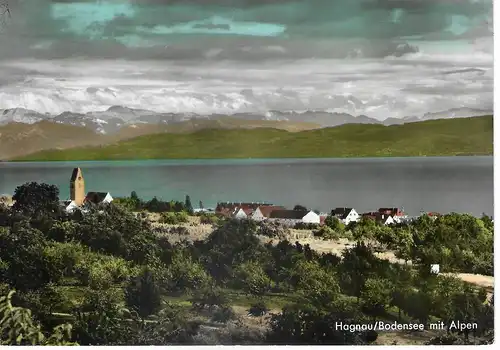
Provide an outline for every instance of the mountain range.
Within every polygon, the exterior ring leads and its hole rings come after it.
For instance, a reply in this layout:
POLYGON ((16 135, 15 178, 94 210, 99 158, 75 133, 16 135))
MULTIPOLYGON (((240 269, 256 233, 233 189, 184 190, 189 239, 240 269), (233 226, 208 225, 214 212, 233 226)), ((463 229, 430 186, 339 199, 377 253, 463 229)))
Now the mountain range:
POLYGON ((72 148, 76 147, 106 145, 141 136, 165 133, 189 133, 207 129, 244 129, 267 128, 296 132, 337 126, 345 124, 367 124, 390 125, 403 124, 436 119, 450 119, 488 114, 488 111, 461 108, 438 113, 429 113, 421 117, 391 118, 381 121, 365 116, 354 116, 347 114, 318 111, 288 112, 271 111, 265 114, 249 113, 240 113, 229 116, 220 114, 204 116, 195 114, 157 113, 151 111, 114 106, 105 111, 84 113, 65 112, 55 116, 21 108, 0 110, 0 161, 23 156, 43 150, 72 148))
POLYGON ((215 114, 207 115, 200 115, 192 113, 160 113, 148 110, 136 109, 120 106, 113 106, 104 111, 95 111, 86 113, 64 112, 57 115, 45 114, 22 108, 0 109, 0 126, 14 122, 26 124, 32 124, 42 121, 49 121, 66 125, 79 126, 88 128, 99 134, 108 135, 118 133, 125 128, 147 124, 158 126, 171 125, 187 121, 204 122, 210 120, 233 119, 245 121, 281 122, 304 123, 309 126, 313 124, 319 127, 330 127, 345 124, 373 124, 394 125, 429 120, 478 116, 492 114, 493 111, 467 108, 458 108, 435 113, 428 113, 421 117, 412 116, 401 118, 388 118, 382 121, 363 115, 354 115, 343 113, 320 111, 271 111, 264 113, 238 113, 230 115, 215 114))

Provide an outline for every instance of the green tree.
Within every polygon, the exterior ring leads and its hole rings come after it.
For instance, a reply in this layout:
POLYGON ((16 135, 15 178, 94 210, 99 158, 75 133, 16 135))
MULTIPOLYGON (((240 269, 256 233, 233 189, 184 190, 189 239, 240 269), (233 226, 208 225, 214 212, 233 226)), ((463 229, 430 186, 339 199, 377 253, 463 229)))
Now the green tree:
POLYGON ((79 345, 76 343, 70 343, 72 326, 69 324, 62 324, 54 328, 51 334, 46 335, 42 331, 41 327, 33 318, 30 310, 25 308, 13 306, 11 302, 12 297, 15 292, 11 291, 8 295, 0 297, 0 313, 2 316, 0 319, 0 345, 79 345))
POLYGON ((184 205, 186 209, 189 214, 193 214, 194 211, 193 208, 190 197, 189 195, 186 195, 185 201, 184 205))
POLYGON ((270 290, 272 286, 272 282, 265 272, 261 265, 255 262, 247 262, 240 265, 235 269, 234 274, 237 282, 237 286, 241 287, 248 293, 255 296, 260 297, 264 295, 270 290))
POLYGON ((56 186, 43 183, 30 182, 17 187, 15 190, 13 198, 14 203, 12 207, 13 210, 20 212, 28 216, 31 216, 45 214, 49 214, 53 215, 59 213, 60 208, 59 197, 59 190, 56 186))
POLYGON ((296 304, 285 306, 282 312, 271 317, 270 324, 270 329, 267 335, 266 342, 272 344, 301 345, 356 345, 369 344, 377 339, 377 334, 373 332, 361 332, 339 329, 335 326, 339 323, 350 325, 355 324, 363 324, 365 320, 356 305, 352 304, 345 300, 337 300, 328 307, 317 308, 313 306, 305 304, 296 304))
POLYGON ((12 287, 22 292, 41 288, 48 283, 52 282, 56 283, 61 277, 61 272, 57 270, 57 266, 52 263, 45 255, 45 249, 48 243, 43 235, 39 230, 31 228, 28 222, 23 221, 15 223, 12 228, 4 228, 0 227, 0 260, 4 262, 3 277, 12 287))
POLYGON ((140 275, 132 279, 128 284, 125 290, 125 299, 127 307, 137 312, 142 319, 158 312, 161 307, 161 293, 159 285, 152 271, 147 267, 143 269, 140 275))
POLYGON ((368 314, 373 316, 375 320, 379 316, 383 316, 391 300, 391 283, 390 281, 378 278, 368 278, 365 283, 361 295, 363 310, 368 314))
POLYGON ((324 224, 333 230, 337 232, 341 232, 344 231, 345 227, 345 226, 337 217, 330 215, 328 215, 325 219, 325 220, 324 224))
POLYGON ((294 206, 293 210, 302 211, 306 211, 308 210, 307 207, 306 207, 298 204, 294 206))
POLYGON ((211 278, 202 265, 196 262, 187 254, 177 251, 172 257, 171 263, 165 271, 163 278, 163 284, 166 290, 176 293, 181 292, 192 292, 203 288, 212 283, 211 278))

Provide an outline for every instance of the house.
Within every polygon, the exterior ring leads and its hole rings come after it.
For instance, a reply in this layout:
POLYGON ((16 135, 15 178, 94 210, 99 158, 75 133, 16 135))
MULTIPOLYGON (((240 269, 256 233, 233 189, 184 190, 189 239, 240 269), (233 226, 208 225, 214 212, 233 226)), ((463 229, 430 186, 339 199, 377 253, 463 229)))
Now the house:
POLYGON ((271 212, 272 212, 276 210, 285 210, 287 209, 281 206, 266 205, 264 206, 260 206, 252 213, 251 218, 252 220, 257 221, 262 221, 267 219, 270 218, 271 212))
POLYGON ((237 219, 247 219, 251 216, 254 211, 251 207, 246 206, 244 207, 237 207, 231 216, 237 219))
POLYGON ((389 215, 393 217, 396 216, 401 217, 405 216, 405 214, 402 209, 398 208, 379 208, 378 211, 381 214, 389 215))
POLYGON ((85 182, 81 168, 74 168, 70 180, 70 200, 63 201, 61 203, 67 212, 71 212, 78 208, 82 207, 86 203, 92 203, 96 204, 107 203, 111 203, 113 199, 109 192, 89 192, 85 195, 85 182))
POLYGON ((273 210, 270 214, 269 220, 272 221, 278 222, 284 225, 293 227, 298 223, 303 223, 320 224, 320 216, 313 211, 293 210, 273 210))
POLYGON ((96 204, 105 203, 110 203, 114 200, 113 199, 109 192, 88 192, 85 198, 84 203, 85 203, 89 202, 98 205, 96 204))
POLYGON ((355 209, 351 208, 336 208, 331 211, 331 215, 337 218, 343 223, 347 225, 352 222, 356 222, 359 220, 360 216, 356 211, 355 209))
POLYGON ((368 213, 364 213, 360 216, 371 219, 383 225, 390 225, 396 223, 396 222, 392 216, 384 214, 382 214, 379 212, 366 212, 368 213))
POLYGON ((235 217, 237 214, 239 218, 245 218, 252 214, 259 206, 272 206, 272 204, 260 203, 254 203, 256 202, 249 203, 239 202, 241 203, 227 202, 223 203, 219 202, 215 210, 215 213, 226 217, 235 217))

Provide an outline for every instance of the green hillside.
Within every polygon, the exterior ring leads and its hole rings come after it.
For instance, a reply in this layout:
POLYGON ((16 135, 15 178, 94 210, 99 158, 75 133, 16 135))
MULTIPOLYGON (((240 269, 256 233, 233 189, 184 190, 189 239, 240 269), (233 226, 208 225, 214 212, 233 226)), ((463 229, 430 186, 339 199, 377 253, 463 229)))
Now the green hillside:
POLYGON ((493 116, 429 121, 392 126, 356 124, 291 133, 283 130, 264 128, 248 130, 235 129, 233 130, 207 129, 188 134, 178 134, 166 133, 142 136, 108 145, 102 146, 83 147, 61 150, 42 151, 15 159, 27 161, 92 160, 163 159, 214 158, 273 158, 332 157, 363 157, 489 155, 493 154, 493 116))

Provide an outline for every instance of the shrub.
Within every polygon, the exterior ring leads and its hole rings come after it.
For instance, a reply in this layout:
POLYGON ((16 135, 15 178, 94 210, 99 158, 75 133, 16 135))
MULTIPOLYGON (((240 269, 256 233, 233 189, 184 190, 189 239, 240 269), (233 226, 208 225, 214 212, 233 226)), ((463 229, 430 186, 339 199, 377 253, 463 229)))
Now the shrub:
POLYGON ((211 319, 213 322, 226 323, 231 320, 235 320, 237 317, 233 309, 229 306, 221 306, 223 307, 218 307, 214 312, 211 319))
POLYGON ((259 301, 259 302, 252 304, 249 310, 249 315, 257 317, 265 315, 269 310, 266 305, 263 301, 259 301))
POLYGON ((190 233, 189 229, 183 226, 177 226, 169 229, 169 233, 172 234, 176 234, 182 236, 188 236, 190 233))
POLYGON ((209 214, 203 213, 205 214, 200 215, 200 223, 203 224, 210 224, 215 225, 219 223, 220 219, 214 214, 209 214))
POLYGON ((174 225, 182 223, 187 223, 188 221, 188 217, 187 213, 183 212, 175 212, 177 213, 171 212, 165 212, 167 213, 162 213, 159 222, 161 223, 174 225))
POLYGON ((140 275, 130 280, 125 290, 125 300, 127 306, 137 312, 140 317, 144 318, 159 311, 161 307, 161 293, 159 285, 153 273, 149 268, 145 268, 140 275))
POLYGON ((329 227, 325 225, 321 227, 317 230, 313 231, 313 235, 316 237, 320 237, 324 239, 325 240, 337 240, 340 238, 340 234, 336 231, 333 230, 329 227))
POLYGON ((306 223, 300 222, 296 224, 295 224, 294 228, 300 230, 314 230, 318 228, 319 226, 318 224, 310 223, 306 223))

